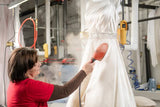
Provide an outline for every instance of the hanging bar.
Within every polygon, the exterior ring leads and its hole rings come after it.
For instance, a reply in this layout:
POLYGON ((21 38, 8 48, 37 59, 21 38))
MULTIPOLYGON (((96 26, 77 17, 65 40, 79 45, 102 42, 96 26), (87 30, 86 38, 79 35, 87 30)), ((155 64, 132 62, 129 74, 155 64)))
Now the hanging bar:
POLYGON ((122 8, 122 20, 124 20, 124 12, 125 0, 122 0, 122 4, 121 2, 122 8))
MULTIPOLYGON (((139 8, 151 9, 155 9, 159 7, 160 6, 147 5, 143 4, 139 4, 139 8)), ((131 7, 132 4, 130 3, 126 4, 124 4, 124 6, 131 7)))
MULTIPOLYGON (((147 21, 152 20, 160 19, 160 16, 156 16, 158 17, 154 17, 143 19, 138 20, 138 22, 143 22, 147 21)), ((128 22, 127 23, 127 24, 131 24, 131 21, 130 21, 128 22)))

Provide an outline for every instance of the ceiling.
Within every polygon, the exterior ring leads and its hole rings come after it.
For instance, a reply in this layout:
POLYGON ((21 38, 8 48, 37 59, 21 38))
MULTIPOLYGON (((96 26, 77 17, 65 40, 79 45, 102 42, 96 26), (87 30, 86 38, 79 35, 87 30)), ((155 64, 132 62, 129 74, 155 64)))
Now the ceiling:
MULTIPOLYGON (((21 9, 20 12, 21 13, 20 16, 24 16, 30 13, 33 13, 34 11, 35 6, 35 2, 36 0, 30 0, 28 0, 28 1, 24 3, 21 5, 20 6, 21 9)), ((156 6, 160 6, 160 0, 139 0, 140 5, 141 4, 150 5, 156 6)), ((45 0, 38 0, 36 1, 38 1, 38 7, 44 6, 45 4, 45 0)), ((49 0, 52 2, 60 1, 62 0, 49 0)), ((128 0, 128 2, 131 2, 133 0, 128 0)), ((17 1, 15 0, 9 0, 12 1, 17 1)), ((69 0, 67 1, 71 1, 73 0, 69 0)))

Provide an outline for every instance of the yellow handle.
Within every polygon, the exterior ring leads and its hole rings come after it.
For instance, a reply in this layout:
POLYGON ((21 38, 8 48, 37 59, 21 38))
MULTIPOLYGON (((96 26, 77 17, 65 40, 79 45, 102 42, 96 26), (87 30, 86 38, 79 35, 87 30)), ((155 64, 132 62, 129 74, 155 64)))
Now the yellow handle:
POLYGON ((54 54, 57 55, 57 46, 54 46, 54 54))
POLYGON ((45 58, 48 58, 48 44, 46 42, 44 45, 43 43, 43 48, 45 52, 45 56, 44 54, 45 58))
POLYGON ((14 45, 13 42, 7 42, 6 46, 13 46, 14 45))
POLYGON ((123 45, 127 44, 126 43, 126 38, 127 26, 127 22, 124 20, 123 19, 120 23, 120 43, 123 45))

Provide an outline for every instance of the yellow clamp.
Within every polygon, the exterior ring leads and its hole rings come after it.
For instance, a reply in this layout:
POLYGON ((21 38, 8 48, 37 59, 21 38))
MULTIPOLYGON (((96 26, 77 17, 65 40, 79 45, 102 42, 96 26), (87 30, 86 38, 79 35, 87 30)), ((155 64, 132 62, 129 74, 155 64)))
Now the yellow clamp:
POLYGON ((123 45, 127 44, 126 43, 126 35, 127 29, 128 25, 127 27, 127 22, 124 20, 123 19, 120 23, 120 43, 123 45))
POLYGON ((52 47, 54 48, 54 55, 57 55, 57 46, 52 47))
POLYGON ((44 45, 43 43, 43 48, 45 53, 44 57, 47 58, 48 58, 48 44, 46 42, 44 45))
POLYGON ((6 46, 8 47, 13 46, 13 42, 7 42, 6 46))

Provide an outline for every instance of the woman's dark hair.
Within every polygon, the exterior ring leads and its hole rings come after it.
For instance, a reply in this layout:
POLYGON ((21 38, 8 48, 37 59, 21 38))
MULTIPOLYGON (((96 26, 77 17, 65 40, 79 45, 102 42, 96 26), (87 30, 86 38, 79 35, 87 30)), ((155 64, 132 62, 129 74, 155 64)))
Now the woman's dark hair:
POLYGON ((36 50, 30 48, 24 47, 22 48, 18 48, 13 51, 8 61, 8 74, 10 81, 15 82, 17 82, 23 80, 27 78, 25 75, 27 71, 28 70, 32 68, 34 66, 38 59, 37 52, 36 50))

